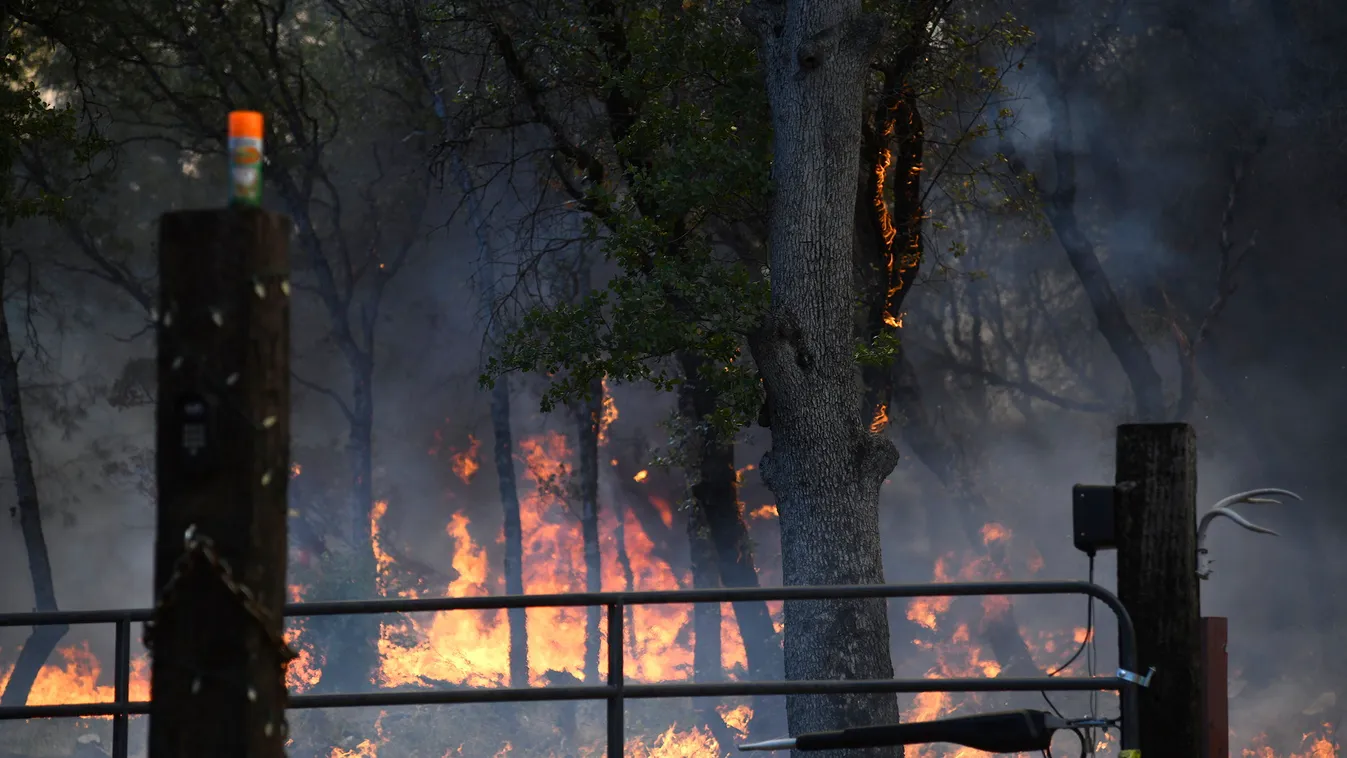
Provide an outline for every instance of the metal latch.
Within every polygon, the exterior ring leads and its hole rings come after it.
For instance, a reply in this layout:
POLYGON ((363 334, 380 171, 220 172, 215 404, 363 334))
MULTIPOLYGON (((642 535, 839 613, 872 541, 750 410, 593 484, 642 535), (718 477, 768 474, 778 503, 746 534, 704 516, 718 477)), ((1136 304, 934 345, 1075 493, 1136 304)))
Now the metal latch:
POLYGON ((1155 667, 1150 667, 1148 673, 1143 676, 1131 671, 1121 668, 1117 669, 1116 674, 1117 678, 1133 683, 1141 687, 1148 687, 1152 678, 1156 671, 1155 667))

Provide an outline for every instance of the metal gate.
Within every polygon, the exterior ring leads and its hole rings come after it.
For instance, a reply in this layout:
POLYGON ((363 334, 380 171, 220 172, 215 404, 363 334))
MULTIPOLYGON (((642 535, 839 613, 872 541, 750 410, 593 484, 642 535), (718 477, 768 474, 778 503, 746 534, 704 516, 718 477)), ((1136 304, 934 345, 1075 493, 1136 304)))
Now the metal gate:
MULTIPOLYGON (((406 691, 290 696, 289 709, 415 706, 420 705, 591 700, 606 700, 607 757, 621 758, 625 739, 624 708, 627 699, 859 693, 1101 691, 1120 692, 1122 750, 1138 750, 1139 680, 1135 631, 1131 617, 1115 594, 1093 583, 1074 581, 1029 581, 826 587, 791 587, 619 592, 451 598, 388 599, 290 604, 285 608, 285 617, 304 617, 512 609, 516 608, 604 606, 607 614, 607 639, 624 640, 624 607, 636 605, 758 601, 1031 595, 1088 595, 1107 605, 1118 619, 1118 670, 1114 676, 847 680, 641 684, 625 682, 623 644, 609 644, 607 684, 578 686, 406 691)), ((150 620, 150 609, 0 614, 0 628, 51 625, 111 624, 115 626, 114 699, 111 703, 0 707, 0 721, 48 718, 111 716, 113 720, 112 758, 128 758, 128 716, 150 714, 150 702, 129 702, 131 624, 150 620)))

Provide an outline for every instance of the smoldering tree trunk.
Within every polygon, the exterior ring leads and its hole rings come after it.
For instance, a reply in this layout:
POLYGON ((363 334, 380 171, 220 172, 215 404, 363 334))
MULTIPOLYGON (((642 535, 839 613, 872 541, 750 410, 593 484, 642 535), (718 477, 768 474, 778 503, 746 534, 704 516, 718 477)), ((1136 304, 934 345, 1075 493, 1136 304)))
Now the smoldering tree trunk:
MULTIPOLYGON (((602 590, 601 557, 599 544, 598 461, 598 449, 604 390, 601 381, 595 380, 590 387, 588 396, 577 405, 579 433, 579 490, 581 510, 581 525, 586 576, 586 591, 597 592, 602 590)), ((599 683, 600 631, 603 610, 597 607, 589 607, 587 611, 584 663, 585 682, 599 683)), ((610 644, 622 644, 622 640, 613 640, 610 644)))
MULTIPOLYGON (((783 571, 786 585, 876 584, 884 581, 878 511, 879 486, 897 463, 897 451, 889 440, 868 430, 853 353, 853 245, 862 95, 867 67, 882 36, 882 18, 862 13, 860 0, 836 0, 824 4, 789 0, 753 8, 760 33, 774 136, 773 192, 769 222, 771 305, 764 329, 754 338, 754 353, 763 378, 772 443, 760 466, 764 481, 776 496, 781 534, 783 571)), ((882 679, 893 677, 886 604, 883 600, 849 601, 789 601, 785 608, 785 674, 788 679, 882 679)), ((795 733, 892 722, 898 718, 897 698, 885 694, 787 698, 789 729, 795 733)), ((821 753, 831 758, 896 755, 901 749, 845 750, 821 753)))
MULTIPOLYGON (((712 551, 719 583, 726 588, 760 587, 749 531, 738 500, 738 485, 733 440, 726 439, 702 421, 716 410, 719 399, 701 375, 702 360, 691 354, 681 354, 679 360, 685 380, 679 391, 680 412, 697 429, 691 437, 689 469, 687 473, 693 504, 689 527, 695 522, 702 529, 712 551)), ((782 674, 781 644, 766 602, 738 602, 732 605, 744 647, 749 680, 778 680, 782 674)), ((782 698, 764 697, 755 700, 755 725, 770 724, 782 698)))
MULTIPOLYGON (((17 507, 21 530, 27 555, 35 609, 42 612, 58 610, 51 566, 43 528, 39 498, 23 413, 17 360, 12 343, 4 304, 0 301, 0 399, 16 492, 17 507)), ((42 626, 34 628, 25 642, 0 699, 0 706, 20 706, 25 705, 38 672, 69 629, 65 626, 42 626)), ((0 267, 0 287, 4 281, 3 271, 0 267)))
MULTIPOLYGON (((924 211, 921 179, 925 133, 917 97, 908 74, 922 46, 909 40, 904 53, 880 67, 884 86, 863 125, 859 154, 853 266, 863 305, 857 311, 856 337, 868 344, 885 335, 899 334, 903 305, 922 263, 924 244, 922 229, 924 211)), ((890 365, 868 365, 861 367, 863 406, 873 432, 885 434, 892 421, 908 412, 902 403, 895 403, 893 371, 890 365)), ((895 614, 893 637, 900 642, 894 653, 899 663, 911 648, 910 641, 917 638, 917 626, 908 620, 905 612, 895 614)))
MULTIPOLYGON (((886 331, 897 331, 904 304, 922 264, 924 253, 923 171, 925 132, 917 95, 908 76, 923 46, 921 39, 909 39, 903 46, 904 52, 880 67, 886 85, 862 129, 857 200, 855 212, 855 269, 864 304, 859 313, 858 336, 869 343, 886 331)), ((1004 551, 989 550, 980 532, 989 519, 986 506, 957 447, 928 414, 911 365, 900 346, 893 365, 862 367, 864 406, 872 414, 872 430, 881 431, 890 423, 897 424, 921 461, 937 475, 958 507, 958 522, 974 549, 990 555, 999 571, 1010 573, 1004 551)), ((1013 606, 1000 616, 986 619, 985 635, 1000 664, 1009 672, 1027 675, 1036 671, 1014 617, 1013 606)), ((917 631, 904 614, 895 633, 899 640, 913 640, 917 631)), ((938 13, 938 5, 922 4, 920 13, 938 13)), ((915 24, 921 35, 925 25, 915 24)))
MULTIPOLYGON (((507 377, 499 377, 492 389, 490 410, 494 436, 494 458, 503 512, 504 570, 506 594, 524 595, 522 567, 523 553, 522 525, 513 454, 510 389, 507 377)), ((509 666, 511 687, 525 687, 529 685, 527 618, 526 609, 516 608, 508 610, 508 620, 510 631, 509 666)))

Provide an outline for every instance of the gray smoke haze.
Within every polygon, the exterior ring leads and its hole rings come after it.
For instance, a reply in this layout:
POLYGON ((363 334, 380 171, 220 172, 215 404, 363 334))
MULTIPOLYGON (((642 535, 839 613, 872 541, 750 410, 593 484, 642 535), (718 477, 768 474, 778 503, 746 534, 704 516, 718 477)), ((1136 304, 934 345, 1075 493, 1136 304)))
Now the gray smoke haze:
MULTIPOLYGON (((1199 509, 1239 489, 1277 485, 1303 494, 1305 503, 1247 507, 1246 514, 1283 536, 1254 536, 1222 523, 1212 528, 1215 575, 1204 587, 1203 613, 1230 617, 1234 745, 1268 731, 1293 748, 1302 729, 1340 721, 1347 701, 1342 590, 1347 568, 1339 546, 1346 530, 1338 467, 1347 452, 1347 362, 1341 284, 1347 272, 1343 142, 1342 48, 1316 36, 1347 25, 1347 13, 1330 3, 1246 0, 1141 4, 1095 0, 1069 4, 1070 14, 1035 3, 1014 9, 1032 29, 1055 20, 1062 51, 1120 36, 1129 44, 1102 45, 1068 93, 1078 170, 1078 213, 1172 393, 1179 380, 1175 341, 1154 306, 1166 295, 1182 310, 1201 314, 1214 295, 1221 228, 1236 154, 1264 132, 1267 144, 1250 160, 1228 231, 1237 246, 1258 235, 1235 292, 1200 351, 1200 396, 1193 416, 1201 447, 1199 509)), ((1042 552, 1041 578, 1084 578, 1086 561, 1069 544, 1070 486, 1113 481, 1113 427, 1133 417, 1128 387, 1055 236, 1031 229, 1028 221, 953 211, 936 202, 933 214, 953 229, 931 235, 928 250, 962 240, 970 251, 951 265, 985 277, 931 276, 908 298, 903 339, 920 374, 928 410, 957 441, 981 492, 1013 524, 1017 548, 1042 552), (1068 411, 978 378, 979 370, 1077 401, 1103 405, 1099 412, 1068 411)), ((500 524, 484 392, 477 387, 484 325, 477 282, 480 250, 462 212, 444 224, 458 201, 449 190, 438 198, 411 268, 395 280, 379 324, 376 395, 376 487, 392 503, 386 524, 406 554, 440 569, 449 564, 454 546, 444 526, 454 511, 468 512, 496 567, 494 535, 500 524), (443 457, 428 454, 439 432, 443 446, 464 449, 470 433, 483 443, 483 469, 466 494, 446 496, 452 477, 443 457)), ((25 362, 25 382, 94 388, 53 394, 30 413, 58 598, 63 609, 144 606, 151 600, 153 527, 152 407, 114 408, 103 396, 131 360, 153 355, 149 336, 126 341, 145 321, 127 299, 76 276, 52 274, 60 314, 38 319, 38 338, 53 357, 47 368, 25 362)), ((900 438, 903 458, 883 492, 888 578, 897 582, 929 581, 935 559, 952 551, 961 562, 969 546, 953 523, 951 496, 900 438)), ((157 214, 167 209, 219 204, 222 172, 208 161, 149 196, 126 182, 155 170, 156 150, 130 150, 121 169, 128 176, 107 194, 148 262, 157 214)), ((1042 61, 1031 51, 1024 68, 1006 81, 1016 115, 1007 137, 1032 171, 1049 180, 1054 124, 1047 109, 1042 61)), ((346 423, 330 399, 295 386, 295 459, 339 484, 346 423)), ((294 318, 295 372, 344 394, 349 381, 314 300, 299 298, 294 318)), ((28 609, 32 601, 23 542, 14 523, 0 532, 0 609, 28 609)), ((617 387, 620 429, 660 441, 671 400, 641 388, 617 387)), ((1020 622, 1035 633, 1084 625, 1084 607, 1073 600, 1018 604, 1020 622)), ((515 380, 516 440, 550 427, 572 433, 570 417, 543 418, 536 412, 537 378, 515 380)), ((497 188, 492 238, 507 258, 525 236, 507 191, 497 188)), ((751 430, 738 451, 739 465, 756 464, 768 441, 763 430, 751 430)), ((1113 665, 1111 618, 1098 609, 1100 671, 1113 665)), ((7 666, 27 630, 0 632, 0 666, 7 666)), ((753 472, 743 498, 751 507, 771 500, 753 472)), ((112 659, 109 631, 87 635, 102 660, 112 659)), ((623 495, 614 474, 605 472, 603 496, 611 504, 623 495)), ((1095 578, 1111 587, 1114 561, 1103 555, 1095 578)), ((34 232, 33 244, 60 248, 59 234, 34 232)), ((759 558, 770 565, 779 551, 764 543, 759 558)), ((0 505, 14 504, 9 488, 0 491, 0 505)), ((1078 712, 1083 699, 1060 699, 1078 712)))

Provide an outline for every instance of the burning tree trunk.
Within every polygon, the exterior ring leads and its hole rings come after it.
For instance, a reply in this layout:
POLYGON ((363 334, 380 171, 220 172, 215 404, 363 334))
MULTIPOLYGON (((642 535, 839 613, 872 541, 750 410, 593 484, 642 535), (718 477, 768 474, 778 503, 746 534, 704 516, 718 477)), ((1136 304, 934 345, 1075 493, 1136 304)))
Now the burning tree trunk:
MULTIPOLYGON (((0 301, 0 401, 15 484, 18 514, 27 555, 34 596, 35 611, 58 611, 50 561, 43 529, 40 503, 23 413, 17 360, 12 343, 4 304, 0 301)), ((69 629, 65 626, 36 626, 24 644, 0 699, 0 706, 20 706, 25 704, 33 684, 42 666, 69 629)), ((5 262, 0 261, 0 287, 4 285, 5 262)))
MULTIPOLYGON (((577 406, 579 433, 579 492, 581 508, 581 525, 586 574, 586 591, 597 592, 602 590, 601 560, 598 521, 598 450, 604 391, 601 381, 596 380, 591 385, 587 396, 577 406)), ((587 610, 584 668, 585 683, 599 683, 600 632, 603 609, 591 605, 587 610)), ((623 644, 619 639, 609 644, 623 644)))
MULTIPOLYGON (((879 65, 884 87, 862 127, 855 225, 854 265, 864 303, 856 329, 867 344, 896 333, 902 322, 901 310, 923 261, 924 245, 922 226, 925 215, 922 178, 926 131, 910 74, 924 48, 924 37, 917 36, 900 45, 902 52, 879 65)), ((999 572, 1010 573, 1004 551, 991 551, 981 532, 990 520, 986 502, 973 486, 971 474, 955 446, 926 413, 923 397, 910 363, 900 346, 891 365, 863 366, 864 408, 871 414, 870 430, 881 433, 895 417, 917 456, 942 482, 958 510, 959 522, 975 550, 987 552, 999 572)), ((998 661, 1007 671, 1021 675, 1037 673, 1010 606, 1001 604, 1002 614, 986 620, 985 633, 998 661)), ((945 8, 941 3, 921 3, 917 12, 927 17, 912 25, 915 35, 924 35, 945 8)), ((904 629, 899 638, 911 639, 913 635, 904 629)))
MULTIPOLYGON (((762 38, 761 56, 772 110, 774 173, 770 226, 771 307, 763 328, 753 341, 767 396, 764 417, 772 432, 772 447, 761 463, 763 479, 776 496, 781 531, 783 574, 787 585, 842 585, 884 582, 878 511, 879 487, 898 461, 892 442, 870 431, 858 386, 853 348, 853 246, 862 96, 867 68, 882 37, 883 19, 863 13, 860 0, 819 3, 787 0, 750 6, 751 18, 762 38)), ((886 605, 883 600, 853 601, 789 601, 785 607, 785 673, 788 679, 881 679, 893 676, 886 605)), ((869 694, 787 698, 788 719, 791 733, 891 722, 899 715, 894 696, 869 694)), ((837 757, 895 755, 893 750, 839 750, 828 754, 837 757)))

